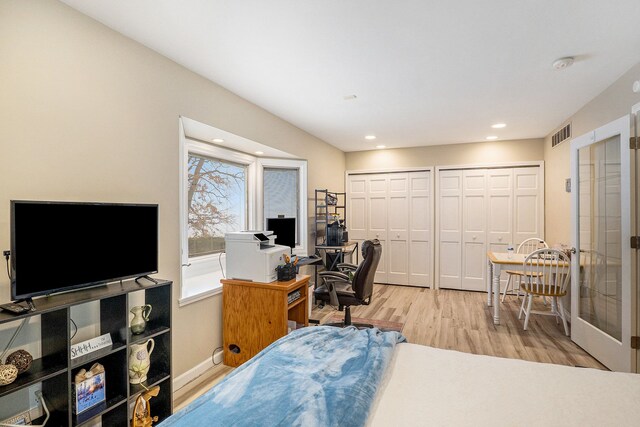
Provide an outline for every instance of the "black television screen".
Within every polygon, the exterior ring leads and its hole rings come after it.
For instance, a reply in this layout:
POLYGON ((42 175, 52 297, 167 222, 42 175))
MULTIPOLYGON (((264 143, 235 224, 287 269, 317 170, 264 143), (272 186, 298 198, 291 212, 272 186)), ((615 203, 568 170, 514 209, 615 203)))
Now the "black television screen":
POLYGON ((267 218, 267 230, 272 231, 276 236, 275 243, 293 248, 296 246, 296 225, 295 218, 267 218))
POLYGON ((21 201, 11 201, 11 264, 12 270, 11 291, 13 300, 78 288, 102 284, 112 281, 157 273, 158 267, 158 205, 21 201))

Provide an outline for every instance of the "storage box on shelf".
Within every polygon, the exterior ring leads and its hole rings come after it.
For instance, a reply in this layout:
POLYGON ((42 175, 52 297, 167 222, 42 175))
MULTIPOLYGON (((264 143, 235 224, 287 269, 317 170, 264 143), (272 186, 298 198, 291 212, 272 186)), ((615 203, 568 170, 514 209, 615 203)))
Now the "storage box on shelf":
MULTIPOLYGON (((38 310, 18 316, 0 312, 0 324, 14 322, 17 328, 20 320, 26 317, 38 317, 40 321, 40 338, 41 356, 35 358, 30 369, 19 376, 13 383, 0 387, 0 407, 10 395, 34 385, 41 385, 43 396, 52 415, 46 426, 80 426, 100 417, 103 425, 128 427, 132 414, 132 405, 140 392, 144 390, 143 386, 129 384, 128 369, 128 355, 130 346, 153 338, 156 344, 151 360, 151 365, 146 386, 160 385, 160 394, 151 401, 153 414, 160 421, 172 414, 171 350, 171 281, 160 281, 156 284, 150 282, 138 284, 131 280, 104 286, 37 299, 35 303, 38 310), (71 360, 70 349, 70 329, 71 308, 97 300, 100 305, 99 335, 110 333, 113 346, 109 346, 71 360), (106 381, 106 400, 79 414, 73 413, 73 383, 75 374, 83 368, 88 370, 96 362, 104 365, 106 381), (129 328, 129 299, 134 292, 142 293, 145 303, 154 305, 146 330, 142 334, 132 335, 129 328)), ((26 327, 38 327, 30 324, 26 327)))

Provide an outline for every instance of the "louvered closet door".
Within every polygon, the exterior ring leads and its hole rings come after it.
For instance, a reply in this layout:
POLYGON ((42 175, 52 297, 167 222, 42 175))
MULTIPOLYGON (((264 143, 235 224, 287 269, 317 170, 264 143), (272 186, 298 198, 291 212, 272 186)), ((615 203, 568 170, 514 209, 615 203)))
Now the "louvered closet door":
POLYGON ((529 238, 538 237, 543 237, 542 227, 541 198, 541 190, 540 167, 523 167, 513 169, 514 195, 514 208, 513 206, 514 217, 513 238, 516 245, 529 238))
POLYGON ((367 222, 368 226, 367 235, 367 239, 378 239, 382 246, 382 253, 375 276, 375 281, 381 283, 388 283, 388 256, 387 233, 388 211, 388 189, 389 179, 387 175, 383 174, 376 174, 374 175, 369 175, 367 183, 367 222))
POLYGON ((388 272, 387 279, 389 284, 408 285, 408 246, 409 224, 409 181, 407 173, 390 173, 388 184, 388 217, 387 240, 387 248, 388 272))
POLYGON ((444 288, 461 289, 461 283, 462 223, 462 170, 441 170, 439 174, 439 195, 438 199, 439 227, 439 285, 444 288))
POLYGON ((463 197, 462 210, 462 279, 461 288, 468 290, 486 290, 485 274, 486 268, 486 210, 486 179, 487 171, 482 169, 463 170, 463 188, 462 193, 463 197))
POLYGON ((432 260, 431 245, 432 216, 431 211, 432 202, 431 195, 431 185, 430 172, 413 172, 408 174, 409 180, 409 267, 409 285, 426 287, 432 286, 431 269, 433 264, 432 260))

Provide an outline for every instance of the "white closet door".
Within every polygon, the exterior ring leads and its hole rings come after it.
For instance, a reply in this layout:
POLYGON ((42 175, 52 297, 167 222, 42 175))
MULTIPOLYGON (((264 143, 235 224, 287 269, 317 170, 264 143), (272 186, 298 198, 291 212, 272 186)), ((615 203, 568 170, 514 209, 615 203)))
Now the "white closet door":
POLYGON ((347 224, 349 236, 349 240, 356 241, 362 243, 367 237, 367 184, 367 175, 349 175, 348 186, 348 203, 347 201, 348 211, 347 216, 348 222, 347 224))
POLYGON ((489 169, 487 174, 488 202, 487 216, 488 240, 488 250, 499 252, 506 252, 508 245, 513 242, 513 170, 510 168, 502 168, 500 169, 489 169))
POLYGON ((408 285, 408 246, 409 224, 409 181, 407 173, 390 173, 389 175, 387 244, 388 258, 388 283, 393 284, 408 285))
POLYGON ((386 174, 377 174, 369 176, 367 188, 367 220, 368 226, 367 239, 378 239, 382 247, 382 253, 376 273, 375 281, 381 283, 388 283, 388 256, 387 233, 388 211, 388 189, 389 179, 386 174))
POLYGON ((514 194, 514 226, 513 228, 514 234, 513 238, 516 245, 529 238, 538 237, 543 237, 542 227, 541 202, 541 181, 538 167, 513 168, 514 194))
POLYGON ((463 178, 462 229, 462 277, 461 288, 468 290, 481 290, 486 289, 485 275, 486 267, 486 237, 487 233, 486 226, 486 179, 487 171, 483 169, 471 169, 463 171, 463 178))
POLYGON ((409 285, 425 287, 432 286, 431 273, 432 262, 431 245, 431 181, 429 172, 411 172, 409 178, 409 285))
POLYGON ((461 276, 462 208, 462 170, 441 170, 439 174, 439 204, 438 208, 439 216, 439 286, 445 288, 461 289, 461 276))

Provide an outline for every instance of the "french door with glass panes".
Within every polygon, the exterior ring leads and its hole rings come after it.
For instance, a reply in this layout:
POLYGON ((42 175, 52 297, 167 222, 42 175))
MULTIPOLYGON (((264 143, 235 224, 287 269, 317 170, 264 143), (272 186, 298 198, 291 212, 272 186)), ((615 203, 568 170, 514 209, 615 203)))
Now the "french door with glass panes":
POLYGON ((630 211, 631 175, 630 122, 629 115, 617 120, 571 141, 572 197, 572 224, 574 253, 572 257, 571 298, 571 338, 611 370, 629 372, 635 371, 635 353, 631 347, 631 336, 635 329, 635 315, 631 310, 636 287, 631 284, 630 211))

